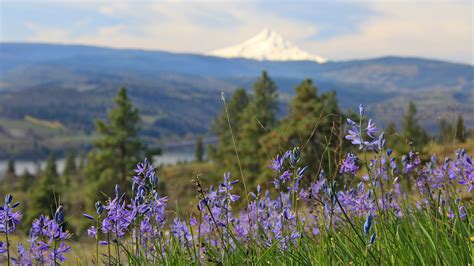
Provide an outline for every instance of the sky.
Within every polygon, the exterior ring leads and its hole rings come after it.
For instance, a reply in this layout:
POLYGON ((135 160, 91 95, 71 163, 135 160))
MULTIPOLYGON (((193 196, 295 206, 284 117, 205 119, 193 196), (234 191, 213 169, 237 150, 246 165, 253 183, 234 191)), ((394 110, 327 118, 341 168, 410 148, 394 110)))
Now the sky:
POLYGON ((284 1, 280 0, 264 1, 198 1, 90 0, 42 0, 0 0, 0 42, 39 42, 94 45, 121 48, 132 48, 178 52, 203 53, 240 43, 255 35, 264 28, 272 29, 304 50, 332 60, 346 60, 368 58, 391 55, 423 57, 470 64, 474 64, 474 5, 472 1, 417 1, 413 0, 385 1, 284 1))

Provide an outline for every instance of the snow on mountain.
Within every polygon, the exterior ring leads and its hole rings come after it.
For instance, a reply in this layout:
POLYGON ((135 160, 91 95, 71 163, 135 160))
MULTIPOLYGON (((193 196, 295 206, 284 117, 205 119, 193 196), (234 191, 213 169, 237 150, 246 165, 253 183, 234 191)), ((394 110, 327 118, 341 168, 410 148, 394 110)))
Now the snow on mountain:
POLYGON ((315 61, 319 63, 324 63, 328 60, 318 55, 313 55, 302 50, 290 42, 285 40, 281 35, 271 30, 265 28, 255 36, 240 44, 233 46, 213 51, 207 54, 227 58, 244 58, 260 60, 283 61, 315 61))

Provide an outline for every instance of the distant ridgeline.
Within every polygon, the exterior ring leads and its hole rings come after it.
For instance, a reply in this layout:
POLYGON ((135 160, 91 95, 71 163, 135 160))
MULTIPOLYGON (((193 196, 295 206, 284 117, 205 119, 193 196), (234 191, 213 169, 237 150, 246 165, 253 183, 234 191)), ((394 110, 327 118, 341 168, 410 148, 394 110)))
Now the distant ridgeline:
POLYGON ((252 83, 266 69, 276 84, 282 113, 286 112, 286 106, 294 92, 294 88, 305 78, 311 78, 321 92, 335 91, 342 110, 353 109, 361 102, 370 106, 369 112, 383 127, 393 121, 398 125, 409 101, 415 102, 420 123, 433 134, 437 131, 440 118, 453 123, 461 112, 466 126, 471 129, 474 125, 474 66, 416 58, 388 57, 374 59, 319 63, 312 61, 261 61, 246 59, 229 59, 193 54, 179 54, 155 51, 123 50, 87 46, 13 43, 0 43, 0 157, 4 158, 9 154, 47 154, 48 150, 85 149, 91 144, 95 118, 104 118, 119 87, 126 86, 135 106, 139 108, 142 121, 142 134, 146 141, 154 142, 160 139, 175 139, 198 134, 208 134, 212 120, 222 108, 220 92, 224 91, 229 96, 240 86, 250 91, 252 83))

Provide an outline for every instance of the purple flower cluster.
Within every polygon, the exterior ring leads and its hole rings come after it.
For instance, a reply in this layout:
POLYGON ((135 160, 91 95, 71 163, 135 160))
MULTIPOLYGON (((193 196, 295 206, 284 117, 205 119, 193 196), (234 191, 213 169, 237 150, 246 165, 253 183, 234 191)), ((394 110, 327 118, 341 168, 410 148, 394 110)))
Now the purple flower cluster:
POLYGON ((85 213, 85 217, 91 220, 96 220, 96 226, 93 225, 87 229, 88 235, 96 240, 98 245, 111 245, 115 243, 118 255, 115 259, 120 260, 121 245, 127 235, 131 235, 135 246, 141 248, 141 250, 135 249, 136 256, 143 255, 148 258, 157 252, 157 239, 163 242, 163 227, 165 224, 165 212, 167 204, 167 197, 160 197, 158 194, 158 178, 152 165, 146 159, 143 163, 139 163, 134 171, 132 187, 133 196, 130 200, 126 198, 125 193, 121 193, 120 188, 117 184, 115 190, 115 198, 109 199, 105 207, 99 202, 96 203, 97 218, 85 213))
POLYGON ((342 162, 341 164, 340 171, 338 171, 342 174, 346 174, 349 173, 353 175, 355 175, 355 174, 359 168, 360 167, 356 164, 358 159, 356 155, 351 153, 347 153, 345 158, 342 162))
POLYGON ((0 206, 0 232, 5 233, 5 242, 0 241, 0 254, 7 254, 7 260, 10 260, 10 246, 9 235, 16 230, 17 226, 20 222, 22 215, 20 212, 13 210, 21 204, 19 202, 13 203, 13 196, 9 193, 5 198, 3 206, 0 206))
MULTIPOLYGON (((298 245, 302 237, 314 237, 327 230, 337 230, 349 223, 355 235, 368 250, 385 236, 377 232, 377 218, 386 213, 391 213, 403 220, 407 209, 439 210, 440 214, 456 221, 460 219, 465 221, 469 211, 461 193, 472 193, 474 182, 474 168, 471 157, 463 149, 456 151, 455 159, 448 158, 441 162, 434 156, 425 164, 418 153, 412 152, 400 158, 393 155, 390 149, 383 153, 385 141, 382 134, 377 136, 375 124, 369 119, 366 126, 348 119, 350 129, 346 138, 361 149, 359 153, 347 153, 336 172, 329 178, 322 170, 317 177, 304 179, 306 167, 300 165, 300 150, 295 148, 275 157, 269 166, 275 173, 267 191, 259 185, 256 190, 241 198, 235 188, 239 181, 232 179, 230 173, 225 173, 220 184, 203 189, 199 180, 195 182, 199 196, 196 213, 186 217, 177 215, 171 220, 166 220, 167 197, 161 197, 158 193, 158 177, 155 169, 147 160, 138 164, 134 172, 131 197, 127 197, 116 185, 115 195, 104 203, 96 202, 94 215, 84 214, 87 219, 96 222, 87 229, 87 234, 96 241, 95 263, 99 265, 99 244, 108 245, 108 254, 102 254, 103 261, 120 263, 121 254, 154 264, 166 262, 168 255, 184 252, 203 263, 210 261, 209 254, 225 254, 250 243, 264 247, 276 247, 283 251, 298 245), (402 189, 401 181, 417 186, 411 193, 416 193, 417 205, 407 206, 407 196, 402 189), (340 181, 348 176, 351 176, 349 185, 340 181), (364 176, 356 176, 364 165, 364 176), (359 160, 360 153, 364 154, 365 161, 359 160), (115 254, 111 254, 111 246, 115 246, 115 254)), ((65 243, 71 234, 63 230, 64 212, 60 206, 52 219, 44 215, 34 221, 30 233, 30 246, 27 250, 20 244, 17 251, 18 257, 11 260, 19 264, 54 264, 66 261, 64 254, 70 249, 65 243)), ((0 231, 6 234, 13 233, 21 218, 21 213, 12 211, 19 203, 12 204, 12 197, 7 195, 4 206, 0 210, 0 231)), ((0 253, 6 253, 9 249, 8 242, 0 242, 0 253)), ((360 105, 361 122, 364 115, 364 108, 360 105)))
POLYGON ((49 216, 42 215, 33 221, 30 231, 28 241, 30 245, 29 249, 25 249, 21 243, 18 246, 18 258, 13 260, 16 263, 20 265, 43 264, 53 264, 65 262, 68 259, 64 256, 71 248, 64 241, 69 239, 72 235, 67 231, 65 231, 62 225, 64 221, 64 213, 61 205, 57 210, 52 220, 49 216))
POLYGON ((5 198, 4 205, 0 207, 0 232, 8 233, 12 233, 16 230, 18 223, 19 225, 22 217, 22 216, 21 212, 13 210, 21 204, 19 202, 13 203, 13 198, 9 193, 5 198))
POLYGON ((364 113, 364 109, 363 105, 359 105, 360 121, 361 122, 357 123, 347 117, 347 123, 352 128, 348 130, 348 134, 345 137, 345 139, 350 140, 353 145, 358 145, 360 150, 373 150, 377 149, 381 150, 385 144, 384 135, 383 133, 376 137, 376 133, 378 130, 374 123, 372 121, 370 118, 365 128, 362 124, 364 113), (364 134, 366 134, 369 139, 364 139, 364 134))

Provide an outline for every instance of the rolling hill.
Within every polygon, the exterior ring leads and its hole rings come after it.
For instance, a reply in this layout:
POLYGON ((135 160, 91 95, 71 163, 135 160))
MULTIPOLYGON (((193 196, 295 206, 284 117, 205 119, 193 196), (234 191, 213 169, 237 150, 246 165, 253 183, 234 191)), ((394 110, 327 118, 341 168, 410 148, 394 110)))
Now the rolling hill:
POLYGON ((354 108, 360 103, 367 104, 369 113, 378 114, 375 118, 382 126, 390 121, 398 121, 408 101, 412 100, 418 105, 420 118, 424 126, 434 132, 439 117, 453 118, 462 112, 469 128, 474 126, 474 66, 417 58, 387 57, 364 60, 338 61, 329 61, 323 64, 312 61, 267 61, 238 58, 223 58, 204 55, 96 47, 89 46, 24 43, 0 43, 0 137, 0 157, 5 157, 10 153, 32 156, 45 153, 52 148, 64 148, 64 143, 68 143, 68 148, 84 148, 89 146, 95 118, 104 118, 119 87, 125 86, 143 118, 143 134, 151 143, 160 140, 174 140, 198 134, 206 134, 212 119, 221 108, 220 92, 225 91, 229 95, 239 86, 250 89, 253 82, 262 70, 267 70, 278 86, 283 111, 295 85, 305 78, 312 78, 321 91, 335 90, 343 108, 354 108), (52 123, 61 127, 47 127, 52 123), (31 121, 46 121, 40 124, 31 121))

